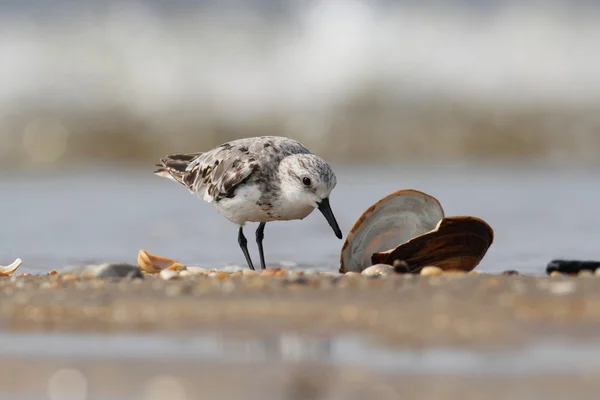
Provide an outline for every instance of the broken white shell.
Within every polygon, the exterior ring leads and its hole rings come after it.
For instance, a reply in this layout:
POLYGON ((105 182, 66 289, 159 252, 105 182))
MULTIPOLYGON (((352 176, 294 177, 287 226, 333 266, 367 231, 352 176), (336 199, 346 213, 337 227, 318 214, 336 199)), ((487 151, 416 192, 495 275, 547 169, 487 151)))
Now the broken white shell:
POLYGON ((22 259, 18 258, 9 265, 5 266, 0 265, 0 276, 10 276, 19 268, 22 263, 22 259))
POLYGON ((142 249, 138 254, 138 265, 143 272, 150 273, 159 273, 163 270, 168 269, 178 271, 184 270, 187 268, 183 264, 173 259, 152 254, 147 251, 142 249))

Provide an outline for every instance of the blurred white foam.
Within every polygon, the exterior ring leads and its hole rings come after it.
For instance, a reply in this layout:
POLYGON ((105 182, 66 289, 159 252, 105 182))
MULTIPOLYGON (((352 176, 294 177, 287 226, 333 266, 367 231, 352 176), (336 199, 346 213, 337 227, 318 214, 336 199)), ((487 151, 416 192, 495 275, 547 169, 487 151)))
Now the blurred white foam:
MULTIPOLYGON (((325 0, 306 2, 289 0, 285 14, 253 12, 231 1, 212 8, 202 2, 179 9, 174 4, 166 14, 148 2, 111 2, 102 12, 74 9, 52 18, 28 17, 28 12, 0 14, 0 109, 9 114, 38 110, 61 113, 106 113, 116 110, 134 119, 145 121, 164 137, 186 130, 174 125, 173 121, 198 133, 209 135, 201 126, 216 121, 244 129, 248 122, 283 124, 283 133, 302 139, 328 136, 349 115, 349 106, 369 97, 381 107, 375 119, 385 125, 375 128, 384 136, 430 131, 455 137, 465 129, 459 121, 444 121, 443 126, 406 128, 398 132, 398 121, 387 117, 403 111, 405 103, 444 101, 464 107, 478 107, 498 115, 505 110, 535 108, 585 109, 600 105, 600 6, 582 11, 567 2, 497 2, 487 12, 452 3, 384 2, 325 0)), ((562 137, 579 132, 583 142, 593 140, 597 121, 568 121, 566 128, 548 120, 548 130, 562 137)), ((0 117, 0 135, 13 135, 15 121, 0 117)), ((470 142, 448 142, 448 148, 470 146, 470 142)), ((425 145, 419 135, 410 138, 419 149, 425 145)), ((566 145, 558 142, 554 145, 561 150, 566 145)), ((577 144, 583 153, 587 145, 577 144)))
POLYGON ((565 103, 598 101, 600 94, 600 56, 597 50, 600 40, 599 17, 590 13, 575 18, 557 6, 527 5, 506 6, 490 15, 482 16, 462 7, 395 6, 375 7, 364 1, 321 0, 293 8, 291 23, 275 23, 243 12, 212 14, 202 9, 167 18, 140 2, 115 3, 105 14, 74 14, 59 24, 10 15, 2 19, 0 26, 0 87, 0 102, 4 105, 36 100, 85 106, 127 105, 141 112, 154 112, 186 102, 206 104, 210 111, 225 112, 269 113, 272 108, 319 108, 337 105, 354 91, 377 83, 399 97, 442 94, 506 102, 552 102, 565 103))

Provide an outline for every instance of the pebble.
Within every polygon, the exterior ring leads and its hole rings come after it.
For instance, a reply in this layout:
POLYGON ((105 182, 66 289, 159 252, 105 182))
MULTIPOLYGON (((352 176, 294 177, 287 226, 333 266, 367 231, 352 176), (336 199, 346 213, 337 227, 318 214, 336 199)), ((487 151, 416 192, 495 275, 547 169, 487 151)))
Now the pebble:
POLYGON ((596 276, 600 276, 600 268, 599 268, 595 270, 595 274, 596 276))
POLYGON ((225 271, 216 271, 218 272, 213 272, 209 274, 209 277, 220 280, 229 279, 230 277, 230 273, 225 271))
POLYGON ((188 265, 187 270, 191 275, 208 275, 209 271, 208 269, 202 267, 196 266, 189 266, 188 265))
POLYGON ((195 275, 188 270, 186 268, 185 270, 179 271, 179 276, 182 277, 188 277, 193 276, 195 275))
POLYGON ((557 271, 552 271, 549 275, 552 277, 561 277, 563 274, 561 272, 557 271))
POLYGON ((514 270, 504 270, 501 275, 507 276, 516 275, 520 275, 520 273, 518 271, 514 270))
POLYGON ((170 280, 178 278, 180 273, 178 271, 167 269, 165 269, 160 271, 160 277, 164 280, 170 280))
POLYGON ((348 271, 350 272, 346 272, 343 276, 348 277, 360 277, 361 275, 362 274, 354 271, 348 271))
POLYGON ((108 263, 94 266, 88 270, 91 272, 92 277, 101 278, 143 278, 143 274, 139 266, 130 264, 123 263, 113 264, 108 263))
POLYGON ((395 260, 393 263, 393 267, 396 273, 409 273, 410 269, 409 265, 405 261, 399 260, 395 260))
POLYGON ((280 268, 272 268, 264 270, 260 273, 263 276, 282 276, 287 275, 287 270, 280 268))
POLYGON ((376 264, 364 269, 361 273, 362 275, 371 276, 385 275, 394 274, 395 272, 393 267, 389 265, 385 264, 376 264))
POLYGON ((434 276, 441 275, 443 271, 442 269, 436 266, 426 266, 421 269, 420 274, 420 275, 427 276, 434 276))
POLYGON ((245 276, 254 276, 259 275, 259 272, 252 270, 248 268, 242 270, 242 275, 245 276))

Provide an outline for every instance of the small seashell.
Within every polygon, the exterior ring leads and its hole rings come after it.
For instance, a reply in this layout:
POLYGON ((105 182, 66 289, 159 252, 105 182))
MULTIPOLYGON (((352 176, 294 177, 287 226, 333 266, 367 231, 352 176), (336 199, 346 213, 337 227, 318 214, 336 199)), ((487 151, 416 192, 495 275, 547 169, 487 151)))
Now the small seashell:
POLYGON ((351 277, 355 278, 356 277, 360 277, 361 275, 362 274, 354 271, 348 271, 350 272, 346 272, 343 276, 347 277, 351 277))
POLYGON ((144 272, 149 273, 158 273, 162 270, 170 268, 176 270, 181 270, 185 268, 183 264, 173 259, 152 254, 147 251, 143 249, 139 251, 137 261, 139 266, 144 272))
POLYGON ((22 263, 22 259, 18 258, 16 260, 11 263, 12 264, 5 266, 1 266, 0 264, 0 276, 9 276, 13 275, 15 271, 19 268, 22 263))
POLYGON ((186 270, 187 268, 186 266, 178 262, 175 263, 168 267, 168 269, 176 271, 181 271, 179 272, 186 270))
POLYGON ((363 270, 361 273, 363 275, 369 276, 386 275, 395 274, 394 267, 384 264, 377 264, 369 267, 363 270))
POLYGON ((427 276, 434 276, 441 275, 443 271, 442 269, 436 266, 424 266, 420 271, 420 275, 427 276))
POLYGON ((160 277, 164 280, 170 280, 175 279, 179 277, 179 272, 174 270, 169 269, 165 269, 160 271, 160 277))

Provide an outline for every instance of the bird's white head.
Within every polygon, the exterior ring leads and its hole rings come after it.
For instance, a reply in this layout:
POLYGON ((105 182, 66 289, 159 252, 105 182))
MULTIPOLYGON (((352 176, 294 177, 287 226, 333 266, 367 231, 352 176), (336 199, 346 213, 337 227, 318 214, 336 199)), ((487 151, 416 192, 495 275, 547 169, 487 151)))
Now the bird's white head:
POLYGON ((329 164, 319 157, 313 154, 294 154, 283 159, 279 167, 279 176, 281 180, 281 186, 282 194, 287 200, 296 204, 318 208, 323 214, 329 223, 338 238, 342 239, 342 234, 330 206, 329 199, 330 194, 337 184, 337 180, 335 175, 329 164))

